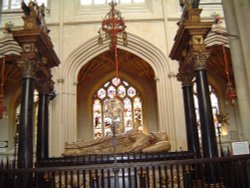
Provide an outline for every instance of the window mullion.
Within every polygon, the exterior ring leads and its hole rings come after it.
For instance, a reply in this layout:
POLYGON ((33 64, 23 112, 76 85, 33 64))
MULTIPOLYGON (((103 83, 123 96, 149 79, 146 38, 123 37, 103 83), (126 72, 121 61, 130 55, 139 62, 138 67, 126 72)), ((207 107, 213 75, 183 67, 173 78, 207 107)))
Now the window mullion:
POLYGON ((132 108, 131 107, 132 115, 132 127, 134 130, 135 119, 134 106, 134 98, 128 98, 130 99, 132 108))
POLYGON ((104 107, 103 101, 105 100, 101 100, 101 127, 102 133, 102 137, 104 137, 104 131, 105 127, 104 122, 104 109, 103 111, 104 107))

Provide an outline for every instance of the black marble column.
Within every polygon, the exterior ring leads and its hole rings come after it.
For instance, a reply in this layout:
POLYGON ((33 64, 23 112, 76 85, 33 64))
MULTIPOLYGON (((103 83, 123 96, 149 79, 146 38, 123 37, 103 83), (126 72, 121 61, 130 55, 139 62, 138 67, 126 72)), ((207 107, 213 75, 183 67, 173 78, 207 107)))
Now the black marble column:
MULTIPOLYGON (((33 129, 34 119, 33 121, 34 113, 34 86, 35 82, 34 77, 35 77, 34 68, 34 62, 20 62, 19 65, 22 69, 23 73, 22 83, 21 104, 20 120, 19 131, 19 138, 18 161, 18 168, 25 168, 25 169, 34 167, 33 166, 33 129)), ((32 174, 28 173, 23 173, 20 177, 20 187, 23 188, 28 188, 32 186, 32 174)))
MULTIPOLYGON (((39 98, 38 115, 37 135, 37 149, 36 153, 37 163, 37 167, 41 166, 40 165, 41 160, 44 159, 48 158, 48 137, 49 133, 48 126, 49 115, 48 110, 48 105, 49 101, 48 90, 46 87, 48 82, 45 80, 47 79, 43 79, 38 81, 39 98)), ((44 179, 44 173, 39 173, 37 176, 38 183, 38 187, 41 188, 45 187, 46 183, 50 183, 44 179)))
MULTIPOLYGON (((194 77, 194 75, 192 71, 185 71, 187 72, 182 72, 177 75, 177 79, 182 82, 183 97, 184 103, 185 117, 186 127, 188 150, 194 152, 195 158, 201 158, 200 146, 199 141, 196 116, 193 92, 193 83, 192 81, 194 77)), ((193 182, 201 181, 202 180, 202 176, 201 169, 202 169, 201 165, 196 164, 192 166, 193 170, 191 174, 192 174, 192 178, 196 181, 193 182)))
MULTIPOLYGON (((206 158, 211 158, 218 157, 218 153, 216 140, 214 123, 211 104, 209 89, 207 77, 206 66, 207 61, 209 57, 209 53, 207 52, 203 52, 199 53, 193 54, 194 66, 194 72, 196 81, 197 89, 197 95, 198 99, 199 111, 201 127, 203 156, 206 158)), ((207 164, 206 167, 206 179, 207 183, 211 185, 214 184, 218 183, 218 176, 215 165, 213 164, 207 164)))
POLYGON ((37 137, 37 160, 38 162, 42 159, 48 158, 48 115, 49 117, 48 110, 48 104, 49 98, 47 93, 43 92, 39 92, 39 101, 38 114, 38 118, 37 137))
POLYGON ((177 79, 182 82, 182 86, 184 105, 185 114, 186 130, 187 134, 188 150, 194 152, 196 158, 200 158, 201 156, 199 142, 197 126, 197 123, 195 109, 193 93, 193 85, 192 81, 193 77, 194 77, 192 72, 187 72, 183 73, 179 73, 177 79))

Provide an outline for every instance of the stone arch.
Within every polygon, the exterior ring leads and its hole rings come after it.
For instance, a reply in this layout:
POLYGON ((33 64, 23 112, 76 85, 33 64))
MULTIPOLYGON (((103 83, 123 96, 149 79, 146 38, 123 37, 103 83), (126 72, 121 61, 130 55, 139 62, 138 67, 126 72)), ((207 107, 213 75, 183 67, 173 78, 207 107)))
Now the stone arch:
MULTIPOLYGON (((159 129, 162 131, 167 131, 170 136, 170 141, 172 144, 172 148, 175 148, 175 144, 176 136, 174 118, 173 105, 174 107, 173 99, 173 95, 171 90, 172 86, 171 79, 167 76, 170 71, 170 66, 165 55, 162 52, 162 51, 152 44, 137 36, 130 33, 128 33, 128 46, 124 47, 122 43, 122 39, 118 36, 118 43, 117 47, 121 49, 125 50, 136 55, 146 61, 153 69, 155 73, 155 79, 157 88, 158 108, 158 115, 159 129)), ((77 136, 76 132, 77 126, 77 116, 76 118, 77 110, 76 98, 77 90, 77 80, 78 74, 81 68, 88 62, 93 58, 98 55, 109 49, 109 41, 104 41, 103 45, 97 45, 97 41, 98 37, 96 36, 81 45, 71 53, 64 63, 62 75, 65 79, 62 87, 61 106, 63 110, 61 116, 63 118, 62 122, 64 129, 64 141, 72 142, 76 140, 77 136)))

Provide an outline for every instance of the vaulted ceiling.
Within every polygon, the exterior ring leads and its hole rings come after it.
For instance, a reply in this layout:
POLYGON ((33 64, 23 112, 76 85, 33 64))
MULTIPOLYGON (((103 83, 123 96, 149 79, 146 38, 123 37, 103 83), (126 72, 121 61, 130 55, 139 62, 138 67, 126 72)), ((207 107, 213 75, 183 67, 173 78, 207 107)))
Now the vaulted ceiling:
POLYGON ((218 76, 216 77, 221 79, 226 83, 227 83, 226 64, 227 62, 229 76, 231 81, 234 82, 234 77, 232 63, 231 59, 230 52, 229 48, 225 47, 225 55, 224 57, 223 49, 221 45, 214 45, 207 48, 211 51, 211 52, 208 64, 207 65, 207 71, 209 76, 210 74, 210 77, 214 77, 214 75, 218 76))
POLYGON ((5 64, 5 68, 4 72, 2 70, 3 66, 3 58, 0 59, 1 64, 0 62, 1 77, 0 80, 2 84, 2 77, 4 80, 4 90, 6 91, 11 87, 12 87, 18 83, 19 81, 21 85, 21 82, 22 74, 21 70, 17 67, 15 63, 12 62, 15 61, 17 57, 7 57, 6 60, 5 64), (4 77, 3 76, 4 73, 4 77))
MULTIPOLYGON (((146 81, 150 81, 154 80, 155 75, 153 70, 149 64, 142 59, 135 55, 131 53, 124 50, 119 50, 118 53, 119 71, 127 73, 136 77, 140 77, 146 80, 146 81)), ((114 56, 111 51, 107 51, 94 58, 85 65, 80 71, 78 78, 78 84, 84 84, 99 75, 105 74, 111 71, 115 70, 114 56)), ((215 45, 207 48, 211 51, 211 55, 209 61, 207 65, 207 71, 210 77, 214 77, 215 75, 221 79, 226 83, 227 81, 227 77, 225 69, 225 64, 223 51, 221 45, 215 45)), ((230 54, 230 50, 227 48, 225 48, 230 77, 232 82, 234 80, 233 75, 232 64, 230 54)))
MULTIPOLYGON (((145 61, 139 57, 131 53, 124 50, 123 50, 118 49, 118 64, 119 64, 118 68, 118 72, 123 72, 136 78, 139 77, 145 79, 145 81, 150 81, 154 80, 155 77, 154 72, 151 66, 145 61)), ((78 84, 84 84, 97 76, 105 74, 112 71, 115 71, 115 60, 114 55, 112 51, 108 50, 89 61, 80 71, 78 77, 78 84)))

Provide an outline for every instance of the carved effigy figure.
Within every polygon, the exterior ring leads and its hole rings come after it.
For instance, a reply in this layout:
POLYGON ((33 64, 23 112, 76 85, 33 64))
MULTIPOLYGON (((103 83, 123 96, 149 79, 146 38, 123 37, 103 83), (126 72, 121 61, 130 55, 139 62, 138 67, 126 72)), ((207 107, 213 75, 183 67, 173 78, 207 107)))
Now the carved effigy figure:
MULTIPOLYGON (((116 135, 116 142, 115 147, 116 153, 129 153, 134 152, 132 153, 139 152, 145 153, 158 152, 165 152, 170 150, 170 144, 168 141, 168 136, 166 132, 155 132, 148 134, 146 134, 139 130, 133 130, 130 132, 116 135)), ((72 143, 65 143, 65 150, 63 154, 65 156, 75 156, 91 154, 112 154, 114 150, 114 145, 111 144, 113 139, 112 135, 107 137, 99 138, 94 140, 86 141, 80 141, 72 143)))

